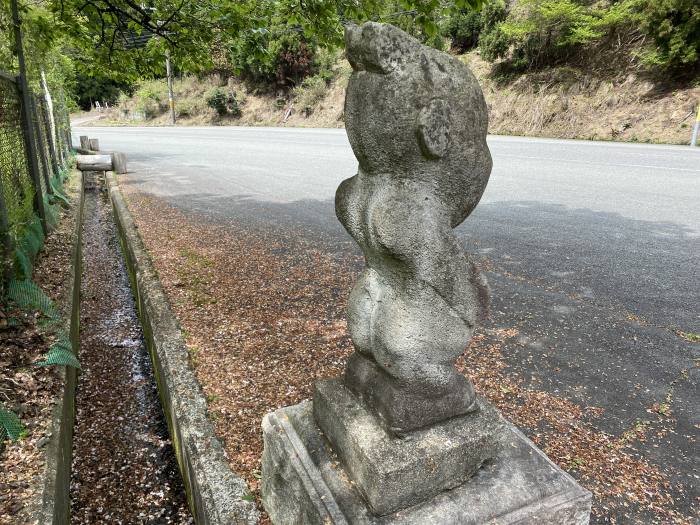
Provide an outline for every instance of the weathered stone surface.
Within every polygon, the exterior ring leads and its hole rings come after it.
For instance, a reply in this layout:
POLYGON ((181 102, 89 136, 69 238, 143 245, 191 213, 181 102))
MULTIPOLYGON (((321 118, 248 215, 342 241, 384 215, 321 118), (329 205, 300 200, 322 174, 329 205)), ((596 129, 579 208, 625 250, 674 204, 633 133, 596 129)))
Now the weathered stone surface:
POLYGON ((112 169, 115 174, 125 174, 128 172, 127 165, 127 154, 120 152, 111 152, 112 162, 112 169))
POLYGON ((81 171, 94 171, 103 172, 112 170, 112 157, 109 155, 76 155, 76 162, 77 168, 81 171))
POLYGON ((456 417, 424 429, 412 432, 409 438, 399 438, 387 431, 358 399, 337 379, 317 382, 313 400, 314 414, 317 423, 339 457, 346 471, 374 514, 382 515, 411 506, 463 483, 477 471, 484 461, 495 456, 499 446, 499 436, 504 428, 504 423, 498 412, 482 398, 477 397, 474 411, 466 415, 456 417))
POLYGON ((591 495, 554 464, 512 425, 508 424, 501 436, 503 443, 497 456, 486 463, 470 480, 455 488, 441 493, 419 504, 385 516, 377 516, 372 513, 337 459, 327 441, 315 424, 311 403, 307 402, 281 409, 266 416, 263 422, 264 443, 262 494, 265 507, 275 525, 329 525, 333 524, 372 525, 422 525, 491 524, 584 525, 589 522, 591 495))
POLYGON ((487 285, 463 251, 452 230, 468 216, 479 201, 489 177, 491 160, 486 143, 487 111, 480 87, 468 67, 454 57, 427 47, 394 26, 371 23, 346 28, 346 53, 354 70, 347 89, 345 112, 347 134, 360 166, 357 175, 342 182, 336 194, 337 217, 364 251, 367 267, 352 290, 348 308, 348 326, 356 351, 366 359, 351 359, 345 378, 348 386, 374 408, 394 432, 405 433, 469 411, 476 399, 472 384, 454 368, 454 362, 470 340, 476 322, 487 306, 487 285), (391 395, 384 397, 371 394, 381 382, 391 395))
POLYGON ((349 296, 348 327, 356 352, 350 357, 343 378, 317 383, 313 401, 269 413, 263 421, 264 446, 262 486, 263 503, 274 524, 439 525, 497 523, 576 525, 588 523, 592 497, 474 392, 473 385, 453 366, 472 336, 477 321, 487 310, 488 285, 464 253, 453 231, 472 211, 482 195, 491 170, 491 159, 486 145, 487 111, 480 88, 466 65, 448 55, 426 47, 395 27, 373 23, 346 28, 346 54, 354 70, 348 85, 345 110, 347 136, 360 165, 356 176, 342 182, 336 193, 336 215, 364 252, 366 267, 349 296))

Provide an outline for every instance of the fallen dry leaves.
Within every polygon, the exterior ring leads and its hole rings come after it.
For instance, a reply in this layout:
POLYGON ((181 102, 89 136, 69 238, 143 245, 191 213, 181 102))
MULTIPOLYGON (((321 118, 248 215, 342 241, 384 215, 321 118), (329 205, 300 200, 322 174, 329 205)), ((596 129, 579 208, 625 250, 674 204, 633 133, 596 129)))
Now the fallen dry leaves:
MULTIPOLYGON (((38 316, 14 310, 0 313, 0 402, 20 416, 25 429, 25 437, 14 443, 6 440, 4 449, 0 454, 0 524, 27 524, 32 522, 31 515, 39 504, 44 481, 45 449, 49 439, 51 418, 57 395, 61 390, 63 382, 55 367, 41 367, 32 365, 46 353, 51 340, 37 328, 38 316)), ((58 306, 64 300, 69 275, 74 223, 74 209, 62 210, 59 225, 46 239, 45 244, 36 261, 33 279, 58 306)), ((70 200, 75 201, 75 180, 67 188, 70 200)))
POLYGON ((176 524, 183 525, 194 523, 188 508, 182 482, 160 403, 152 369, 130 288, 126 266, 121 254, 109 199, 98 182, 97 189, 86 191, 83 231, 83 250, 80 351, 79 356, 82 368, 77 387, 75 406, 76 410, 71 479, 71 523, 75 525, 111 524, 116 525, 176 524))
MULTIPOLYGON (((344 322, 347 295, 363 263, 357 256, 339 258, 320 241, 291 226, 280 225, 274 230, 258 224, 218 223, 185 213, 156 198, 138 192, 126 184, 129 205, 176 314, 183 327, 192 361, 209 403, 209 413, 235 472, 244 477, 257 494, 262 446, 261 421, 266 412, 310 398, 312 383, 319 378, 339 375, 352 348, 344 322)), ((658 517, 657 523, 691 523, 673 509, 668 480, 659 469, 634 454, 629 445, 636 439, 644 439, 644 429, 634 429, 618 438, 596 430, 591 422, 600 412, 600 408, 579 406, 562 397, 542 391, 525 389, 518 375, 508 370, 501 351, 502 341, 517 335, 517 330, 497 330, 486 328, 474 338, 466 354, 458 361, 458 367, 473 379, 478 389, 500 408, 507 418, 519 426, 555 461, 594 493, 594 514, 599 522, 613 523, 629 507, 641 508, 658 517)))

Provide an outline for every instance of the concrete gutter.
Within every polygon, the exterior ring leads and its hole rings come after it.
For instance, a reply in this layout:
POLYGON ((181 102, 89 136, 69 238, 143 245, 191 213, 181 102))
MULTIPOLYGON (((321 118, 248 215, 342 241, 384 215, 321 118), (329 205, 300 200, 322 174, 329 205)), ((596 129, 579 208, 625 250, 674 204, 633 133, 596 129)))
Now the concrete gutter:
POLYGON ((206 399, 192 369, 182 333, 120 190, 115 176, 109 173, 107 179, 116 222, 142 325, 151 358, 160 396, 187 494, 189 506, 198 525, 256 524, 259 516, 246 482, 233 473, 226 459, 224 450, 207 415, 206 399))
MULTIPOLYGON (((57 367, 64 379, 64 387, 56 402, 52 415, 51 432, 46 450, 46 460, 42 498, 36 521, 40 525, 62 525, 70 523, 70 493, 73 435, 75 416, 75 397, 78 371, 71 367, 57 367)), ((80 171, 75 170, 74 174, 80 177, 78 198, 71 256, 71 267, 65 304, 63 311, 69 318, 68 323, 69 336, 73 352, 78 355, 80 340, 80 297, 82 266, 82 229, 84 210, 84 180, 80 171)))

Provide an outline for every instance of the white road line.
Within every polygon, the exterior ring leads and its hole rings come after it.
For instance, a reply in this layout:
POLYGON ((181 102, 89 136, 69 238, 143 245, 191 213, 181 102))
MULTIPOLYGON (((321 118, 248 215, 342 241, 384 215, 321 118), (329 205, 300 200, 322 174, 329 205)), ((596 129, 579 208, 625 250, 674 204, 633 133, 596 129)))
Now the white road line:
POLYGON ((590 165, 594 165, 614 167, 633 168, 660 170, 670 170, 696 173, 700 173, 700 169, 681 168, 664 166, 652 165, 621 164, 602 162, 596 162, 563 158, 554 158, 531 156, 505 154, 499 153, 495 153, 494 158, 504 157, 533 160, 583 164, 590 165))

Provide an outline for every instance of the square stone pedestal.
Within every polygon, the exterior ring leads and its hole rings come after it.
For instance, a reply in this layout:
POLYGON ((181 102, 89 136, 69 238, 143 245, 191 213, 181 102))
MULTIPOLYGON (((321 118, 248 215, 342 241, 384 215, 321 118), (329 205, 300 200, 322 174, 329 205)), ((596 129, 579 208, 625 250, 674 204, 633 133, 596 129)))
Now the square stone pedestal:
POLYGON ((334 524, 391 525, 521 524, 582 525, 589 523, 591 494, 579 486, 576 481, 554 464, 519 431, 509 423, 504 422, 499 451, 494 459, 487 461, 476 474, 460 485, 410 507, 382 516, 373 513, 315 422, 311 401, 284 408, 265 416, 263 423, 264 443, 262 493, 263 504, 275 525, 330 525, 334 524))
POLYGON ((314 419, 358 491, 374 514, 383 515, 414 505, 462 484, 474 474, 486 460, 496 457, 505 423, 496 409, 481 397, 477 397, 474 409, 468 414, 451 418, 423 429, 418 429, 403 437, 398 437, 386 428, 379 417, 368 409, 367 405, 349 390, 340 378, 316 382, 313 400, 314 419))

